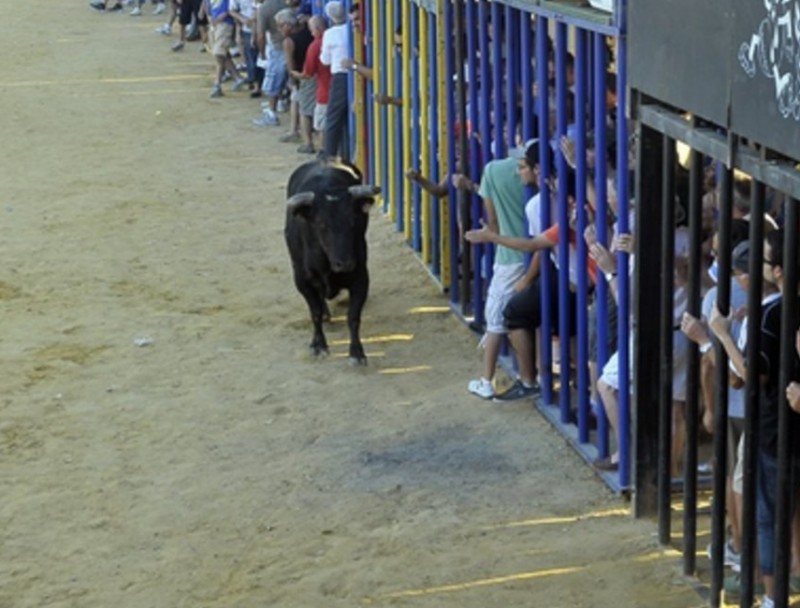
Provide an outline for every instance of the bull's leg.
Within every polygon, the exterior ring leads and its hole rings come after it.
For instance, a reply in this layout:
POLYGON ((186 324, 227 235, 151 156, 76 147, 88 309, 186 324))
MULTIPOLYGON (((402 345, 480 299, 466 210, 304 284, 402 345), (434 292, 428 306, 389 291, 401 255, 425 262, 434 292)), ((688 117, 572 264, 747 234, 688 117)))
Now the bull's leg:
POLYGON ((311 354, 316 357, 325 356, 329 353, 327 342, 323 330, 323 322, 327 307, 325 300, 320 291, 307 281, 300 280, 296 280, 296 286, 306 300, 309 310, 313 326, 313 333, 310 348, 311 354))
POLYGON ((363 276, 355 280, 349 291, 348 327, 350 332, 350 338, 349 361, 351 365, 356 365, 367 366, 367 359, 360 338, 360 326, 361 314, 367 297, 369 282, 368 274, 365 272, 363 276))

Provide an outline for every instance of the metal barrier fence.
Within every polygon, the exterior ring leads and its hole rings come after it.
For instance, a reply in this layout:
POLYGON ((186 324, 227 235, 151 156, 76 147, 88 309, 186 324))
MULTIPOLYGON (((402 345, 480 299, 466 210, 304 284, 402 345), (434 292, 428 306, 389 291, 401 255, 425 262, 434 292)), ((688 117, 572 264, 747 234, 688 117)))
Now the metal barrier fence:
MULTIPOLYGON (((557 175, 557 213, 551 218, 550 205, 542 205, 541 227, 561 226, 557 258, 568 261, 570 241, 566 162, 557 142, 567 133, 575 140, 575 163, 577 224, 574 230, 578 260, 587 258, 587 246, 581 234, 591 222, 586 211, 588 189, 593 191, 597 218, 609 215, 607 177, 615 179, 617 232, 628 230, 628 130, 625 118, 625 46, 621 20, 588 9, 559 14, 557 3, 477 0, 368 0, 361 3, 363 35, 356 40, 355 56, 373 68, 373 78, 364 84, 357 80, 357 157, 371 179, 383 187, 383 207, 434 278, 448 291, 454 311, 481 326, 486 289, 492 274, 493 246, 472 246, 463 240, 464 230, 478 227, 483 216, 482 201, 475 193, 455 189, 448 177, 461 172, 478 184, 485 163, 507 156, 509 149, 538 136, 542 178, 537 188, 528 187, 528 197, 538 188, 545 201, 550 199, 550 177, 557 175), (435 197, 404 176, 409 169, 446 188, 446 195, 435 197), (387 97, 397 100, 397 105, 379 103, 387 97), (595 165, 590 167, 591 150, 597 150, 595 165), (549 166, 549 149, 556 163, 549 166), (616 108, 606 101, 616 98, 616 108)), ((618 432, 619 472, 602 474, 613 487, 626 490, 631 484, 629 369, 629 322, 616 323, 618 336, 608 336, 608 284, 602 275, 594 285, 584 264, 578 264, 577 280, 571 286, 567 262, 556 268, 545 254, 542 266, 542 336, 577 334, 572 347, 569 339, 559 339, 557 355, 551 339, 539 340, 542 411, 561 428, 587 460, 610 455, 609 424, 591 386, 589 336, 596 332, 598 349, 592 366, 601 371, 617 343, 620 378, 618 432), (569 316, 550 309, 551 272, 556 274, 559 307, 564 309, 573 289, 578 303, 574 329, 569 316), (588 310, 596 307, 596 324, 589 326, 588 310)), ((619 319, 629 319, 628 255, 618 254, 619 319)), ((603 221, 597 223, 597 241, 610 247, 612 228, 603 221)))

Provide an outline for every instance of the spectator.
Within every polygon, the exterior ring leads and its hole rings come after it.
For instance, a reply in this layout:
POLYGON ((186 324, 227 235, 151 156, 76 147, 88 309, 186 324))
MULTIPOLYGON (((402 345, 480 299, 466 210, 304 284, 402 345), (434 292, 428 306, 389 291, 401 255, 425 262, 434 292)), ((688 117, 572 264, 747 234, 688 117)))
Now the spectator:
POLYGON ((278 99, 286 85, 288 74, 286 68, 286 58, 282 48, 283 37, 274 18, 282 10, 288 7, 286 0, 264 0, 258 8, 256 15, 256 42, 259 52, 259 59, 263 62, 264 74, 261 91, 267 99, 266 106, 262 117, 254 122, 261 126, 278 125, 279 121, 277 114, 278 99))
MULTIPOLYGON (((768 608, 774 608, 775 502, 778 475, 777 466, 778 459, 777 446, 779 408, 783 406, 783 399, 786 389, 779 386, 780 354, 780 341, 783 332, 797 332, 797 327, 785 328, 781 327, 782 299, 784 292, 789 291, 795 297, 798 285, 784 285, 783 230, 774 230, 766 235, 764 245, 763 278, 765 287, 771 285, 775 291, 764 297, 759 324, 759 352, 749 355, 750 363, 756 365, 760 388, 759 433, 756 478, 756 496, 758 555, 766 593, 760 606, 768 608)), ((733 337, 730 329, 732 318, 722 316, 714 305, 710 323, 712 330, 722 344, 739 376, 746 377, 748 363, 733 337)), ((792 479, 796 480, 797 469, 800 464, 800 442, 793 442, 790 447, 790 460, 792 467, 792 479)), ((790 431, 795 437, 800 431, 800 416, 793 413, 789 418, 790 431)), ((799 378, 800 360, 793 356, 789 366, 794 379, 799 378)))
POLYGON ((256 79, 255 73, 257 56, 258 55, 253 34, 255 23, 255 14, 257 6, 253 0, 231 0, 230 14, 239 25, 241 36, 241 45, 246 63, 247 82, 252 90, 256 79))
POLYGON ((246 84, 246 80, 240 76, 230 53, 234 32, 234 20, 229 11, 230 5, 230 0, 208 0, 208 16, 213 29, 213 46, 212 50, 217 64, 216 80, 209 97, 215 98, 223 96, 221 85, 226 71, 237 77, 231 89, 235 92, 241 90, 246 84))
POLYGON ((178 18, 178 15, 180 7, 177 0, 171 0, 171 6, 170 15, 168 21, 160 27, 155 31, 169 37, 172 33, 172 28, 175 22, 178 18))
MULTIPOLYGON (((313 131, 317 138, 316 142, 311 142, 310 151, 304 142, 297 151, 303 153, 308 152, 312 153, 323 148, 323 138, 330 85, 330 69, 319 61, 323 35, 326 28, 326 23, 323 17, 317 15, 310 18, 308 22, 309 29, 314 38, 307 51, 302 72, 290 72, 291 76, 301 81, 301 91, 305 82, 310 82, 309 89, 314 88, 314 103, 311 124, 313 131)), ((308 127, 307 123, 301 123, 304 130, 308 127)), ((301 115, 303 110, 301 100, 301 115)), ((304 114, 301 119, 307 118, 304 114)))
POLYGON ((306 24, 299 21, 294 11, 288 8, 279 12, 276 16, 276 21, 283 37, 283 50, 285 55, 290 76, 289 85, 291 92, 290 102, 291 130, 279 138, 281 142, 295 142, 304 141, 303 152, 313 152, 313 146, 311 140, 311 118, 313 114, 315 89, 313 80, 301 80, 291 77, 291 73, 301 71, 305 62, 307 51, 314 39, 306 24), (301 137, 301 120, 304 124, 302 128, 303 133, 301 137), (301 96, 303 106, 301 111, 301 96))
POLYGON ((325 4, 325 12, 333 25, 324 32, 320 59, 322 64, 330 67, 332 77, 326 119, 326 128, 324 140, 324 153, 328 156, 339 156, 345 160, 349 160, 350 154, 348 138, 348 70, 341 62, 349 56, 350 40, 350 32, 345 20, 345 9, 341 2, 335 0, 325 4))
POLYGON ((466 232, 467 239, 471 242, 487 242, 491 239, 469 238, 471 232, 480 236, 491 234, 501 246, 496 248, 492 278, 488 288, 484 311, 486 322, 486 331, 481 342, 484 349, 482 377, 468 382, 468 391, 484 399, 490 399, 495 396, 494 379, 502 338, 507 332, 503 315, 506 304, 515 292, 515 287, 525 275, 524 255, 507 244, 524 240, 523 183, 517 171, 517 153, 508 158, 489 162, 485 167, 478 193, 483 200, 487 223, 483 229, 466 232))
MULTIPOLYGON (((539 280, 534 280, 538 274, 538 262, 536 256, 530 267, 509 285, 502 311, 502 330, 515 330, 511 338, 518 360, 520 370, 519 378, 506 393, 496 396, 497 401, 509 401, 533 396, 539 391, 534 364, 532 332, 541 323, 539 280)), ((540 234, 533 234, 528 238, 499 231, 490 223, 481 229, 468 231, 464 236, 468 241, 474 243, 490 242, 515 251, 535 254, 540 251, 555 249, 561 236, 558 224, 554 224, 540 234)), ((571 283, 576 282, 578 260, 574 245, 577 241, 574 229, 576 217, 574 175, 568 180, 567 203, 570 209, 570 222, 567 232, 570 241, 569 260, 558 263, 568 263, 571 283)), ((521 177, 531 184, 535 178, 535 167, 538 163, 538 154, 533 150, 538 149, 538 142, 528 142, 524 160, 520 161, 521 177)), ((492 378, 485 376, 479 380, 471 382, 470 390, 482 396, 488 392, 487 382, 492 378)), ((574 318, 575 312, 575 297, 572 291, 570 302, 561 306, 574 318)), ((556 274, 551 273, 554 282, 551 286, 550 296, 557 299, 556 274)), ((587 260, 589 273, 593 281, 596 268, 593 262, 587 260)), ((487 332, 491 331, 489 316, 487 311, 487 332)), ((570 327, 573 333, 576 325, 573 318, 570 327)), ((554 313, 560 309, 555 299, 554 313)), ((485 365, 485 372, 493 371, 490 366, 485 365)), ((527 212, 534 213, 528 206, 527 212)))
POLYGON ((179 16, 178 20, 179 26, 180 39, 171 46, 172 50, 177 52, 183 49, 187 40, 187 28, 194 18, 204 47, 207 43, 208 38, 207 33, 208 21, 205 13, 202 9, 203 0, 181 0, 179 16))

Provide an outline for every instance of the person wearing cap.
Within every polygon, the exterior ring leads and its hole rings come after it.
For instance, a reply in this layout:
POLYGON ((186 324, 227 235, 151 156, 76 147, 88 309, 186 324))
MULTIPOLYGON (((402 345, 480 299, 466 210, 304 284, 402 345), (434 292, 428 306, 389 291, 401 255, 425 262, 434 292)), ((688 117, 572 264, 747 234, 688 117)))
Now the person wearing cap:
POLYGON ((346 13, 343 3, 334 0, 325 5, 325 12, 332 24, 323 35, 320 57, 321 63, 331 68, 331 85, 325 122, 324 151, 326 156, 339 156, 344 160, 349 161, 350 149, 348 138, 349 97, 348 90, 348 78, 349 70, 342 62, 349 57, 350 47, 350 31, 346 19, 346 13))
MULTIPOLYGON (((744 432, 744 394, 740 387, 729 386, 728 395, 727 451, 726 466, 726 509, 731 533, 724 550, 724 563, 728 566, 738 566, 740 562, 741 540, 741 491, 736 492, 734 482, 738 458, 738 447, 744 432)), ((696 318, 686 311, 681 320, 681 331, 692 341, 698 344, 701 355, 700 385, 704 408, 702 422, 708 433, 714 432, 716 362, 708 322, 717 294, 716 284, 704 296, 702 304, 702 318, 696 318)), ((736 338, 740 335, 747 302, 747 291, 743 287, 749 261, 748 222, 740 219, 732 221, 730 241, 732 248, 731 258, 732 264, 731 273, 730 307, 734 312, 732 331, 736 338)), ((714 285, 718 282, 718 268, 719 234, 715 233, 711 240, 711 256, 714 261, 707 272, 714 285)))
MULTIPOLYGON (((531 277, 537 273, 533 270, 524 274, 514 287, 514 291, 519 293, 510 297, 503 312, 504 328, 524 330, 529 333, 517 332, 513 336, 516 341, 515 351, 523 356, 520 362, 520 378, 509 390, 514 392, 496 396, 497 401, 508 401, 533 396, 538 390, 535 377, 533 358, 532 339, 526 345, 517 339, 525 335, 531 337, 530 333, 537 328, 540 322, 538 281, 530 282, 531 277), (524 359, 529 354, 531 358, 524 359)), ((556 249, 562 234, 558 224, 554 224, 539 234, 532 234, 530 238, 504 234, 489 223, 480 228, 468 231, 465 235, 466 240, 472 243, 491 243, 518 252, 535 254, 540 251, 556 249)), ((557 260, 557 264, 567 263, 571 283, 577 283, 577 252, 575 246, 577 238, 574 229, 576 220, 575 183, 574 174, 569 174, 567 181, 566 199, 570 212, 570 220, 566 232, 569 242, 569 260, 557 260)), ((571 290, 570 302, 559 305, 558 300, 553 308, 554 313, 563 307, 573 319, 569 326, 572 333, 576 325, 574 321, 576 303, 574 294, 571 290)), ((586 259, 589 276, 592 282, 596 282, 597 266, 591 259, 586 259)), ((528 150, 516 151, 517 158, 528 150)), ((558 292, 551 288, 551 295, 558 292)), ((539 147, 535 144, 527 149, 539 147)), ((554 187, 552 193, 556 194, 554 187)))
MULTIPOLYGON (((746 379, 749 363, 756 365, 759 388, 759 408, 756 479, 756 508, 758 556, 765 589, 761 607, 774 608, 775 511, 778 476, 778 427, 779 409, 784 406, 787 387, 781 387, 779 382, 781 363, 781 338, 783 334, 795 335, 798 329, 796 320, 794 327, 782 327, 782 305, 784 293, 789 292, 792 297, 797 297, 798 285, 786 285, 784 270, 784 231, 779 229, 766 234, 764 242, 762 272, 764 288, 759 325, 759 351, 746 358, 743 350, 739 348, 731 333, 732 317, 721 315, 717 307, 713 307, 710 322, 711 329, 724 348, 739 376, 746 379)), ((794 441, 789 446, 788 456, 791 464, 791 479, 796 493, 800 470, 800 442, 794 441)), ((793 411, 788 418, 790 436, 800 437, 800 415, 793 411)), ((792 380, 800 379, 800 358, 793 353, 788 364, 792 380)), ((737 585, 735 580, 730 582, 731 588, 737 585)), ((726 592, 730 585, 726 580, 726 592)))
MULTIPOLYGON (((484 399, 490 399, 495 396, 494 379, 503 336, 507 333, 504 316, 505 306, 515 292, 515 286, 525 275, 525 255, 521 252, 500 244, 495 251, 493 273, 488 287, 484 310, 486 330, 480 344, 484 347, 482 377, 469 381, 467 387, 468 391, 484 399)), ((524 234, 524 191, 522 179, 517 171, 517 152, 504 159, 491 161, 485 166, 477 194, 483 199, 487 230, 511 240, 521 240, 524 234)))

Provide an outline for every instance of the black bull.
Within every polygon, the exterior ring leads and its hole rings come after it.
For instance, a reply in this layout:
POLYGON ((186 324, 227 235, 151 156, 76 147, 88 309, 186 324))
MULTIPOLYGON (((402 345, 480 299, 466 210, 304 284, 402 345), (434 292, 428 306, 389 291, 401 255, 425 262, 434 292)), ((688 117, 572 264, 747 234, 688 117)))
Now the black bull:
POLYGON ((291 175, 287 188, 287 202, 285 236, 293 268, 295 285, 307 302, 313 325, 313 335, 310 349, 315 356, 328 354, 328 347, 322 326, 323 320, 329 315, 326 300, 334 297, 343 289, 349 290, 348 326, 350 333, 350 363, 366 366, 366 358, 359 335, 361 313, 368 294, 369 280, 367 261, 366 229, 374 195, 380 192, 379 188, 362 184, 363 179, 360 171, 353 165, 335 160, 328 159, 314 161, 301 165, 291 175))

